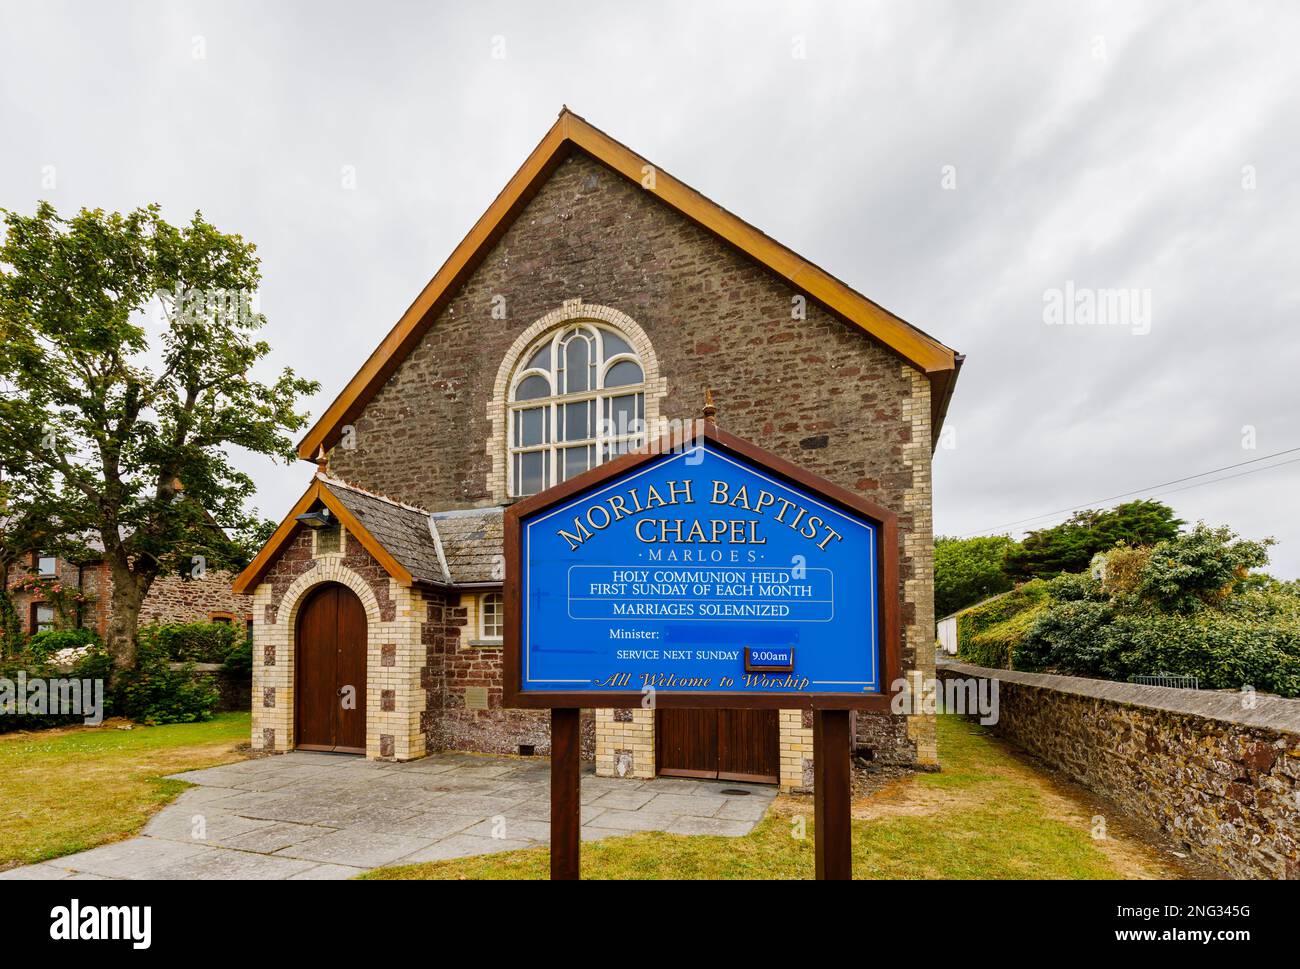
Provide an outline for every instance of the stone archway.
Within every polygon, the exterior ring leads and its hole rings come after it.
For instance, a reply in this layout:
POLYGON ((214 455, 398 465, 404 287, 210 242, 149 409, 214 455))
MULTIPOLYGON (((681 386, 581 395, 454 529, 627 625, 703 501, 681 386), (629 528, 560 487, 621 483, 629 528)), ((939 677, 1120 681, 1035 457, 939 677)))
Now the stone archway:
POLYGON ((336 560, 318 560, 316 567, 298 577, 286 591, 282 601, 292 604, 279 622, 283 628, 281 649, 283 658, 277 657, 277 664, 285 667, 280 674, 284 682, 291 685, 285 706, 280 715, 282 727, 287 732, 283 742, 276 745, 278 749, 292 749, 298 746, 299 700, 299 653, 298 632, 302 609, 319 589, 330 584, 342 586, 354 594, 364 610, 365 624, 365 657, 366 683, 357 684, 358 702, 363 705, 367 725, 374 723, 379 710, 373 700, 369 681, 373 676, 374 660, 372 656, 377 650, 376 637, 382 627, 382 616, 378 600, 369 584, 359 575, 336 560))

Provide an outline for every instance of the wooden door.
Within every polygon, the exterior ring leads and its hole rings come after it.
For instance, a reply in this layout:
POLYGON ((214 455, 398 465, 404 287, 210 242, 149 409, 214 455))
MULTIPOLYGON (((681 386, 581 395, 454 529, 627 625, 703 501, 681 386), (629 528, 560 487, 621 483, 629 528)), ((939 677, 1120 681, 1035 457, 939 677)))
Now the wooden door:
POLYGON ((658 774, 770 783, 779 782, 779 723, 777 710, 699 710, 661 709, 656 712, 656 765, 658 774))
POLYGON ((773 783, 779 782, 779 715, 777 710, 718 710, 718 775, 719 779, 773 783))
POLYGON ((657 773, 676 776, 717 778, 718 741, 717 710, 661 709, 656 711, 656 749, 657 773))
POLYGON ((297 746, 305 749, 365 753, 366 655, 367 624, 363 605, 351 590, 339 584, 327 584, 314 591, 299 611, 296 640, 296 712, 297 746))

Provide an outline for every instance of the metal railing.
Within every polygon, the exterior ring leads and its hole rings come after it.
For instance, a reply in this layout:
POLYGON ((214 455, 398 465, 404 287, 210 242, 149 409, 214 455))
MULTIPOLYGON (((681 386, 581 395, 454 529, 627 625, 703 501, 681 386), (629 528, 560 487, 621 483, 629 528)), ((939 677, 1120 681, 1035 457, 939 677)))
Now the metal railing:
POLYGON ((1136 684, 1196 690, 1200 690, 1198 677, 1185 675, 1163 674, 1137 675, 1130 677, 1130 681, 1136 684))

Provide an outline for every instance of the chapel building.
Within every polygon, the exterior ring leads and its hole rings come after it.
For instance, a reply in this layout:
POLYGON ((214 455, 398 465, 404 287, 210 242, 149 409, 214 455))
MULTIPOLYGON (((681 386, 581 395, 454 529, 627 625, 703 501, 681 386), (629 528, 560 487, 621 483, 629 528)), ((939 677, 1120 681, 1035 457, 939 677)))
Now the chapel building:
MULTIPOLYGON (((234 587, 251 596, 254 631, 253 746, 264 750, 338 750, 403 761, 441 750, 547 754, 547 714, 502 708, 502 510, 638 445, 668 422, 695 420, 711 390, 719 426, 892 511, 898 516, 902 669, 933 676, 934 647, 931 461, 962 357, 717 205, 566 109, 502 192, 300 444, 299 456, 319 466, 311 485, 234 587)), ((650 777, 660 773, 767 781, 795 790, 811 784, 812 720, 804 711, 591 710, 585 717, 585 746, 602 776, 650 777)), ((897 716, 860 713, 855 718, 855 744, 879 762, 926 767, 937 763, 933 715, 897 716)))

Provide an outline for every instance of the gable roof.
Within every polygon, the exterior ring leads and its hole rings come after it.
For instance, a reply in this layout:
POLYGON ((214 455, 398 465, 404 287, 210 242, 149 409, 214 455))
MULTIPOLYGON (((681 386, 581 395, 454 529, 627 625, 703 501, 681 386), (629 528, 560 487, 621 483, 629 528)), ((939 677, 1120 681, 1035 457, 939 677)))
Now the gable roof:
POLYGON ((401 585, 421 584, 447 587, 495 585, 501 584, 502 512, 500 508, 473 509, 430 514, 426 511, 319 474, 247 568, 232 583, 235 593, 250 593, 274 563, 283 548, 302 525, 295 519, 318 504, 330 509, 344 527, 401 585))
POLYGON ((254 559, 234 580, 233 591, 245 595, 258 584, 288 541, 302 526, 296 518, 319 504, 329 509, 340 522, 399 584, 408 586, 419 580, 441 585, 443 578, 432 539, 424 546, 415 535, 411 523, 413 517, 424 520, 423 513, 391 501, 365 493, 317 475, 254 559), (396 555, 381 541, 376 532, 395 544, 396 555))
MULTIPOLYGON (((533 152, 372 354, 299 444, 298 456, 309 461, 336 443, 344 426, 354 420, 420 340, 462 283, 469 277, 561 162, 573 151, 581 151, 640 186, 647 160, 565 108, 533 152)), ((654 165, 655 187, 649 191, 687 218, 749 256, 835 314, 856 325, 926 374, 932 384, 932 444, 936 441, 963 356, 877 304, 654 165)))
POLYGON ((331 479, 320 478, 323 489, 334 496, 351 513, 358 523, 411 577, 412 581, 430 584, 449 584, 450 578, 443 566, 436 539, 430 528, 429 515, 424 511, 331 479))

